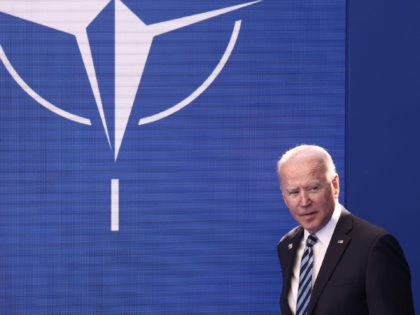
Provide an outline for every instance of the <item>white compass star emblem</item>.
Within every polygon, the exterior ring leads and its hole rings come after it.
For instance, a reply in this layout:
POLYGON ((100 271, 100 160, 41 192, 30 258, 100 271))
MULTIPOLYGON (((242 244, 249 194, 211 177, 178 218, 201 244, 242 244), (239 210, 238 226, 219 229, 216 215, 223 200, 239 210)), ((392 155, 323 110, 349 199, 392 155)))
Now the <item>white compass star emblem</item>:
MULTIPOLYGON (((189 16, 147 25, 120 0, 115 0, 115 96, 114 105, 115 115, 113 140, 110 134, 105 114, 87 30, 88 27, 112 0, 91 0, 83 3, 83 10, 80 10, 80 2, 64 0, 31 1, 23 0, 1 0, 0 5, 0 12, 14 16, 73 35, 77 42, 95 101, 109 145, 114 151, 114 161, 118 156, 143 73, 154 37, 178 29, 254 4, 263 0, 254 1, 189 16)), ((218 64, 206 80, 184 100, 157 114, 139 119, 139 125, 150 123, 168 116, 186 106, 206 90, 222 70, 232 51, 239 33, 241 21, 236 21, 229 44, 218 64)), ((47 101, 30 87, 20 76, 9 61, 3 49, 0 45, 0 56, 8 71, 23 89, 40 104, 59 115, 79 123, 91 125, 90 119, 73 114, 63 110, 47 101)))
MULTIPOLYGON (((131 10, 120 0, 114 0, 115 27, 114 34, 115 53, 114 57, 115 73, 114 81, 115 85, 114 114, 114 134, 110 135, 93 58, 87 28, 113 0, 92 0, 83 2, 83 9, 80 8, 80 2, 65 0, 0 0, 0 12, 51 28, 71 35, 75 37, 94 98, 109 146, 114 152, 114 161, 117 160, 125 132, 142 78, 143 73, 153 41, 155 37, 211 18, 261 2, 262 0, 253 1, 193 15, 147 25, 131 10)), ((241 21, 237 20, 234 25, 230 40, 224 52, 217 65, 203 83, 188 96, 178 103, 156 114, 139 119, 138 124, 141 125, 153 122, 166 117, 174 113, 188 105, 207 89, 220 73, 228 60, 235 45, 240 29, 241 21)), ((75 122, 87 125, 92 125, 90 119, 66 111, 51 103, 31 88, 16 70, 8 58, 0 43, 0 58, 10 74, 23 90, 44 107, 58 115, 75 122)), ((119 231, 119 179, 111 179, 111 231, 119 231)))

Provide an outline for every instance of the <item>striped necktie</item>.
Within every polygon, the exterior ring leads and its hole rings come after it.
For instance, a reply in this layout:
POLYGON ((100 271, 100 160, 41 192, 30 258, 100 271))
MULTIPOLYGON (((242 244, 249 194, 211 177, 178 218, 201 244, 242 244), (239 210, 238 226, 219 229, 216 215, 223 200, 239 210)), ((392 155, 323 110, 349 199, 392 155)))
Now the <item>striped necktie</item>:
POLYGON ((307 309, 310 299, 312 288, 312 281, 313 259, 313 246, 317 241, 317 237, 314 235, 309 235, 306 242, 306 246, 301 260, 300 271, 299 283, 296 312, 296 315, 304 315, 307 309))

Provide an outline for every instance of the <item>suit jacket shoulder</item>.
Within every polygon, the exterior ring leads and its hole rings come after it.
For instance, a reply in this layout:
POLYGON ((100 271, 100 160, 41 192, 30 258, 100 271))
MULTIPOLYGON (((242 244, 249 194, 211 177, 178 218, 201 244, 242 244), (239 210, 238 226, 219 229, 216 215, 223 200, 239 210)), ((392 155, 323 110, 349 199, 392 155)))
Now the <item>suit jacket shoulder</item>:
POLYGON ((339 314, 378 315, 413 314, 410 278, 409 269, 402 251, 396 239, 384 229, 368 222, 351 214, 344 208, 332 237, 312 292, 310 305, 308 314, 339 314))
POLYGON ((293 239, 298 233, 303 231, 302 227, 301 226, 297 226, 291 230, 286 234, 282 236, 282 237, 278 243, 278 246, 280 246, 280 244, 287 242, 289 240, 293 239))

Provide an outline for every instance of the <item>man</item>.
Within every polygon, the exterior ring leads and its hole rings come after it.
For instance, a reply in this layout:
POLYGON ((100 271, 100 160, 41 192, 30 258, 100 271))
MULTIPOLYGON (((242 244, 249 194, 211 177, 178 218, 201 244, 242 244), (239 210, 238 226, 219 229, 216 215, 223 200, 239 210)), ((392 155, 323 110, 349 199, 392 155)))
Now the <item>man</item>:
POLYGON ((286 152, 278 162, 278 171, 283 199, 291 214, 299 225, 284 236, 278 244, 278 253, 282 269, 283 283, 280 305, 283 315, 295 314, 322 315, 412 315, 414 311, 409 268, 397 240, 385 230, 369 223, 351 214, 338 203, 339 189, 339 180, 332 158, 326 150, 318 146, 310 145, 300 145, 286 152))

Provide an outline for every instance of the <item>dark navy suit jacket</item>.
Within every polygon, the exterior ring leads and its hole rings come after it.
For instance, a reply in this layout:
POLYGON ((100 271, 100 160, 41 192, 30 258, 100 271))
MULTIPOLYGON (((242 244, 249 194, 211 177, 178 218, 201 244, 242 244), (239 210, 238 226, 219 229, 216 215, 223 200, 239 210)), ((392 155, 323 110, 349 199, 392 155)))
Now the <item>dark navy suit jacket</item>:
MULTIPOLYGON (((307 315, 413 315, 414 311, 409 267, 399 244, 395 238, 382 228, 373 225, 351 214, 344 208, 334 231, 320 270, 314 285, 307 315)), ((281 239, 277 247, 283 276, 283 287, 280 299, 280 306, 283 315, 291 314, 287 299, 296 252, 303 236, 303 228, 299 226, 292 230, 281 239)))

